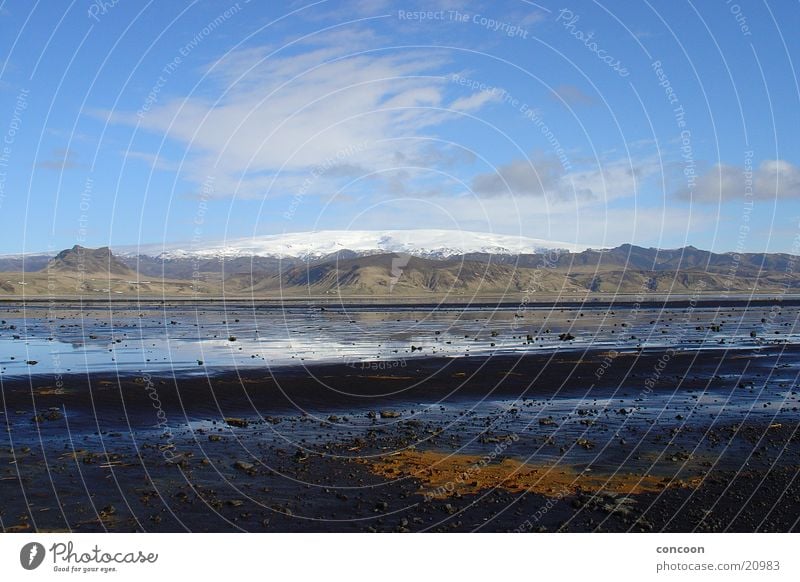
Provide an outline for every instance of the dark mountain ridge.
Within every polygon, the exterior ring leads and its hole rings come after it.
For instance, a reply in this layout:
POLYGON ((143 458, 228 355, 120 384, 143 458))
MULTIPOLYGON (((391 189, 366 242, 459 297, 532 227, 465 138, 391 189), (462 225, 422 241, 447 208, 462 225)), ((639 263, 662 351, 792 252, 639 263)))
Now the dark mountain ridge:
POLYGON ((45 266, 44 270, 79 272, 95 274, 108 274, 122 276, 136 277, 136 273, 114 255, 109 247, 104 247, 93 249, 86 248, 76 244, 70 249, 63 250, 57 255, 45 266))
MULTIPOLYGON (((167 281, 180 292, 210 295, 244 294, 258 296, 349 294, 354 295, 409 295, 441 294, 474 295, 487 294, 638 293, 642 291, 663 293, 710 292, 796 292, 800 286, 800 278, 794 275, 796 257, 788 254, 740 253, 713 253, 690 246, 679 249, 655 249, 626 244, 612 249, 591 249, 577 253, 559 251, 537 254, 506 255, 478 253, 442 258, 425 258, 399 253, 359 254, 347 249, 313 260, 246 257, 197 259, 189 258, 116 257, 108 247, 89 249, 79 246, 62 251, 38 271, 26 271, 29 280, 35 273, 91 274, 130 283, 146 277, 154 280, 135 283, 136 287, 119 286, 127 292, 154 289, 143 286, 167 281)), ((2 281, 1 293, 18 294, 20 283, 10 277, 2 281)))

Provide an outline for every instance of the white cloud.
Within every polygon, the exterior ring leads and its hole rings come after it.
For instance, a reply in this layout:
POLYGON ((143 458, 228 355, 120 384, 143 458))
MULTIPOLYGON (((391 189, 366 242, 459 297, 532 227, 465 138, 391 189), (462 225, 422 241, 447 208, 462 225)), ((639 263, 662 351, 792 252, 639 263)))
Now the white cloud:
POLYGON ((499 92, 481 91, 465 97, 457 99, 450 104, 450 108, 457 111, 470 112, 480 109, 485 105, 492 102, 497 102, 501 100, 501 95, 499 92))
POLYGON ((635 195, 642 181, 658 172, 659 168, 655 162, 648 160, 621 160, 602 164, 596 163, 584 169, 567 171, 557 158, 539 158, 535 159, 519 159, 498 167, 496 171, 477 175, 472 180, 472 190, 480 196, 501 196, 510 195, 521 197, 545 198, 552 204, 569 201, 584 203, 606 202, 615 199, 635 195))
POLYGON ((685 187, 675 193, 680 198, 702 203, 716 203, 737 200, 744 202, 749 198, 768 200, 792 198, 800 198, 800 168, 784 160, 763 160, 758 167, 748 171, 743 167, 738 167, 725 164, 716 164, 707 172, 698 177, 692 193, 685 187))
POLYGON ((413 140, 400 144, 391 138, 418 136, 445 121, 459 115, 456 111, 475 111, 491 100, 481 95, 453 101, 447 98, 448 83, 438 71, 447 61, 436 51, 398 51, 366 50, 379 45, 369 32, 357 33, 350 31, 329 33, 284 49, 256 48, 231 53, 211 64, 199 94, 154 105, 141 119, 132 113, 112 112, 108 118, 113 122, 135 125, 182 142, 188 150, 187 177, 199 184, 213 173, 218 196, 263 197, 272 178, 286 173, 305 172, 351 148, 360 150, 345 157, 348 165, 370 168, 390 167, 398 148, 404 147, 411 155, 417 150, 413 140))

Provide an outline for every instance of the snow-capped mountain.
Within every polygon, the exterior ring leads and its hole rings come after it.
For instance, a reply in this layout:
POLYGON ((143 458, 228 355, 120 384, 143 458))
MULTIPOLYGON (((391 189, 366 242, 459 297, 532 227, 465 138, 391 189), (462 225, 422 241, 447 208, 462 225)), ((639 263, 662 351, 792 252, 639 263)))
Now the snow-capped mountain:
POLYGON ((297 258, 307 260, 326 256, 341 251, 348 250, 362 255, 393 252, 431 258, 439 258, 472 253, 480 253, 513 255, 559 249, 575 252, 586 250, 587 246, 570 243, 518 236, 455 230, 430 230, 367 231, 363 230, 331 230, 282 234, 233 239, 214 243, 197 243, 132 246, 115 248, 114 252, 122 256, 142 255, 164 259, 196 258, 201 259, 251 257, 297 258))

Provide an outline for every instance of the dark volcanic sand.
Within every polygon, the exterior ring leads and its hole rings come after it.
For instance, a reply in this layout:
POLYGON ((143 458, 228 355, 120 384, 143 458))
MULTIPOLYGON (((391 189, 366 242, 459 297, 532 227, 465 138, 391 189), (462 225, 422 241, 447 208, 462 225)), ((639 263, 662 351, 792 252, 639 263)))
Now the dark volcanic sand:
POLYGON ((780 345, 754 348, 669 351, 665 348, 627 348, 614 358, 605 351, 409 360, 404 367, 375 370, 339 364, 220 373, 213 376, 96 373, 64 376, 61 388, 53 375, 3 378, 0 456, 0 525, 5 531, 605 531, 797 531, 800 512, 797 375, 800 368, 800 346, 780 345))

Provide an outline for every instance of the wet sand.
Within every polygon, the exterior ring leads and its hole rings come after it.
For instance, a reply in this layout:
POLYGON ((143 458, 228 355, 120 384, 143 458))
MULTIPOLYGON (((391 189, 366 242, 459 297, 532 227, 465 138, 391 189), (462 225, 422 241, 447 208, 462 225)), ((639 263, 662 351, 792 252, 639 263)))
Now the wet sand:
POLYGON ((149 374, 112 371, 3 377, 2 421, 5 429, 0 441, 0 528, 10 531, 797 531, 800 512, 798 424, 800 348, 792 343, 724 349, 616 348, 460 357, 421 357, 395 368, 334 363, 220 371, 211 375, 181 374, 162 369, 149 374))

